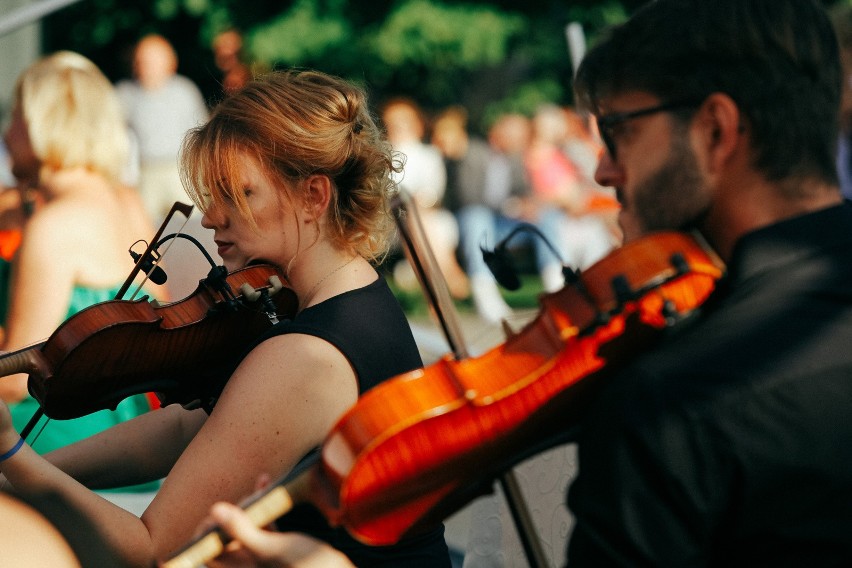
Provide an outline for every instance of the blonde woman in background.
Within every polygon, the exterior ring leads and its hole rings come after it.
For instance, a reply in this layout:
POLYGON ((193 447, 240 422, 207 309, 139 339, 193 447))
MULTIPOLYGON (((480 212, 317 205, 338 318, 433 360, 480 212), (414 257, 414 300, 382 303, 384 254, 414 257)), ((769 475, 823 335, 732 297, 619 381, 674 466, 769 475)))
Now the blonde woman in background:
MULTIPOLYGON (((15 89, 11 121, 4 137, 20 192, 33 207, 24 222, 21 242, 11 262, 11 278, 4 301, 9 302, 2 351, 13 351, 47 339, 63 321, 89 305, 113 299, 134 265, 127 250, 137 239, 150 239, 155 231, 135 191, 119 181, 128 161, 128 138, 119 104, 110 82, 90 60, 74 52, 57 52, 34 63, 21 74, 15 89)), ((151 409, 144 394, 123 401, 115 411, 101 411, 76 420, 49 421, 32 445, 41 454, 89 436, 151 409)), ((27 375, 19 374, 0 378, 0 398, 9 404, 16 428, 22 429, 35 413, 39 405, 27 392, 27 375)), ((167 298, 166 289, 148 290, 161 299, 167 298)))

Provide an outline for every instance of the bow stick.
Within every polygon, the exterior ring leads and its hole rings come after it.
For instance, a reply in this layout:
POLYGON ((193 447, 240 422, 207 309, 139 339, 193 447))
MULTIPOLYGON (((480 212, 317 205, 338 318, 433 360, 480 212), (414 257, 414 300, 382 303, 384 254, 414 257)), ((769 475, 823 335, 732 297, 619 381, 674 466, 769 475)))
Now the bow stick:
MULTIPOLYGON (((407 193, 400 191, 394 199, 392 206, 400 235, 405 245, 405 253, 414 270, 429 304, 430 310, 441 326, 455 358, 460 361, 469 357, 464 341, 454 304, 451 299, 446 281, 438 266, 418 213, 416 204, 407 193)), ((531 515, 524 501, 519 484, 513 472, 509 470, 502 474, 498 480, 503 491, 525 553, 531 568, 547 566, 547 559, 540 542, 536 537, 531 515)))

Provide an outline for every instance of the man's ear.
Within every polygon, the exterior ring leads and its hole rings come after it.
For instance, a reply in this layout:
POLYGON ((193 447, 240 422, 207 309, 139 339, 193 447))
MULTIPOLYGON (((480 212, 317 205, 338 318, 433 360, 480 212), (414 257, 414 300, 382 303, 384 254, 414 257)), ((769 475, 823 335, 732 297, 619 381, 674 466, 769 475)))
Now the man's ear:
POLYGON ((694 123, 698 131, 698 152, 703 155, 703 161, 708 172, 712 174, 730 163, 731 159, 739 154, 737 149, 739 145, 744 143, 743 136, 744 129, 742 123, 743 118, 739 108, 734 100, 724 93, 712 93, 704 102, 699 109, 694 123))
POLYGON ((328 208, 332 197, 333 190, 331 180, 327 175, 319 174, 315 174, 310 176, 305 180, 304 201, 308 218, 317 219, 321 218, 328 208))

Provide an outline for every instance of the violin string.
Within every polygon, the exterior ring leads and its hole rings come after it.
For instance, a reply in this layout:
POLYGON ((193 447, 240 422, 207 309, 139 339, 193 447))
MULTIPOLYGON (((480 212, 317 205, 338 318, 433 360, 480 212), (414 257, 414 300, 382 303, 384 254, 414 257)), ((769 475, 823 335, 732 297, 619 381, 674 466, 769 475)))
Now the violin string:
MULTIPOLYGON (((162 259, 168 252, 171 247, 177 239, 171 239, 163 252, 159 254, 159 258, 153 261, 151 269, 146 273, 141 283, 136 288, 130 296, 129 300, 133 300, 145 284, 149 279, 149 275, 159 264, 162 259)), ((177 235, 181 234, 189 220, 189 216, 188 215, 176 232, 177 235)))

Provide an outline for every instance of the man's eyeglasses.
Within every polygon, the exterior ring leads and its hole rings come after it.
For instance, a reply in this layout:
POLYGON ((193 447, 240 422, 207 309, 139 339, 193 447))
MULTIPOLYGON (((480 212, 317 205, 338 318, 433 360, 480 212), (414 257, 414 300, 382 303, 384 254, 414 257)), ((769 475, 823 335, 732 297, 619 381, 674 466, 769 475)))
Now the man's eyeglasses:
POLYGON ((665 103, 660 105, 626 112, 613 113, 602 116, 597 119, 597 124, 600 136, 610 156, 614 159, 616 158, 616 146, 613 137, 614 129, 618 126, 629 120, 657 113, 698 106, 701 101, 693 99, 665 103))

